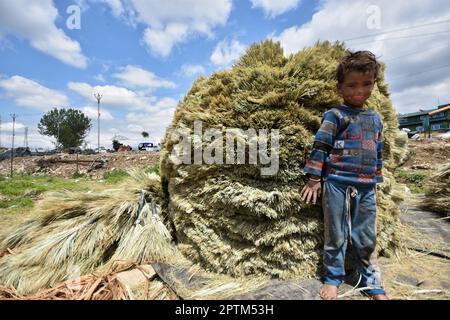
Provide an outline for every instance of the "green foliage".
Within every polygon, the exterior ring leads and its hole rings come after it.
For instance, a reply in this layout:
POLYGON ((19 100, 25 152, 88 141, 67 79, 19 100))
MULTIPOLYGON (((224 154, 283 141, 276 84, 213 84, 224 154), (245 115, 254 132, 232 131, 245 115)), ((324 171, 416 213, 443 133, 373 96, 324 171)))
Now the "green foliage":
POLYGON ((149 133, 145 131, 144 130, 141 134, 144 138, 148 138, 149 137, 149 133))
POLYGON ((79 172, 75 172, 72 176, 73 179, 85 178, 87 176, 84 174, 79 172))
POLYGON ((9 199, 5 201, 0 201, 0 209, 15 208, 21 208, 32 207, 33 203, 33 199, 32 201, 31 197, 19 197, 21 198, 13 199, 9 199))
POLYGON ((82 111, 70 108, 68 109, 62 108, 60 109, 54 108, 42 117, 38 125, 39 133, 43 135, 51 136, 56 138, 58 146, 62 146, 62 148, 77 147, 81 145, 91 127, 91 121, 82 111))
POLYGON ((118 141, 119 140, 114 139, 112 142, 113 149, 116 151, 120 150, 119 149, 123 144, 118 141))
POLYGON ((114 184, 122 181, 127 177, 130 175, 124 170, 120 169, 116 169, 105 173, 103 179, 108 183, 114 184))
POLYGON ((401 181, 406 183, 419 184, 420 184, 426 179, 427 175, 426 173, 415 171, 400 170, 396 173, 396 177, 401 181))
POLYGON ((160 175, 160 168, 159 164, 155 164, 151 166, 146 169, 145 172, 149 173, 153 173, 151 172, 158 174, 156 175, 160 175))
POLYGON ((10 209, 15 210, 25 208, 29 208, 33 207, 34 199, 44 192, 54 190, 83 190, 84 186, 80 184, 75 180, 46 176, 16 175, 13 179, 4 176, 0 177, 0 195, 3 199, 0 203, 0 207, 2 213, 5 213, 4 209, 10 209))
POLYGON ((428 176, 428 173, 426 172, 414 170, 397 170, 395 174, 396 180, 402 183, 405 183, 410 189, 413 194, 420 194, 425 192, 425 188, 424 183, 428 176))

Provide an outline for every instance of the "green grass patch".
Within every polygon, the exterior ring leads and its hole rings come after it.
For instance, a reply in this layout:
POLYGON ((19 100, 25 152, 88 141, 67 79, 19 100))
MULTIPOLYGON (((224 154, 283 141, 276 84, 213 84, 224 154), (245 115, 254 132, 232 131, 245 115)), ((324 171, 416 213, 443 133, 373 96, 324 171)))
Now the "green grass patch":
POLYGON ((158 174, 156 175, 160 175, 160 168, 159 164, 155 164, 151 166, 146 169, 145 172, 150 173, 152 172, 158 174))
POLYGON ((13 178, 5 177, 0 177, 0 194, 8 196, 22 196, 26 193, 32 191, 35 193, 41 193, 46 191, 64 189, 74 189, 78 190, 82 189, 78 183, 79 182, 72 179, 58 178, 60 177, 41 176, 21 175, 19 176, 14 176, 13 178))
POLYGON ((3 213, 32 207, 36 198, 43 192, 55 190, 87 190, 87 185, 83 183, 80 183, 79 179, 67 179, 58 177, 42 176, 21 175, 17 175, 12 178, 5 176, 0 176, 0 203, 0 213, 3 213))
POLYGON ((28 197, 21 197, 13 199, 9 199, 5 201, 0 201, 0 209, 5 209, 12 208, 10 209, 17 208, 21 208, 32 207, 33 203, 33 199, 32 198, 27 196, 28 197))
POLYGON ((423 172, 418 171, 400 170, 396 172, 396 177, 403 181, 404 182, 417 184, 415 183, 421 183, 427 178, 427 174, 423 172))
POLYGON ((429 175, 429 171, 409 170, 400 169, 395 172, 396 181, 406 184, 413 194, 425 193, 425 182, 429 175))
POLYGON ((107 183, 114 184, 122 181, 130 175, 124 170, 122 169, 116 169, 105 173, 103 177, 103 178, 107 183))

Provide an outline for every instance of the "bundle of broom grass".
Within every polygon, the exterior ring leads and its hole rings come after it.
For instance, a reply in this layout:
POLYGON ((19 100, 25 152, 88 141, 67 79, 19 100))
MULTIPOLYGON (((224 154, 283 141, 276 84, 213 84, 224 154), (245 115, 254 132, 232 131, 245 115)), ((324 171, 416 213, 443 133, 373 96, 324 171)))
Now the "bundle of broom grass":
MULTIPOLYGON (((304 204, 299 194, 306 181, 303 168, 324 111, 342 102, 336 91, 335 71, 339 60, 347 53, 344 44, 323 42, 285 58, 279 43, 265 41, 251 46, 231 69, 214 73, 208 78, 200 77, 177 107, 171 126, 167 129, 161 153, 161 170, 164 192, 163 211, 172 225, 171 230, 183 254, 210 271, 234 275, 264 274, 282 278, 315 276, 320 271, 323 227, 320 206, 304 204), (279 130, 279 150, 271 149, 279 159, 279 170, 273 175, 262 175, 265 164, 248 162, 250 148, 261 136, 251 139, 238 131, 251 129, 279 130), (198 162, 195 153, 202 150, 214 156, 219 147, 225 143, 226 130, 231 128, 238 132, 235 140, 245 146, 245 163, 227 165, 226 158, 236 159, 243 154, 236 153, 238 143, 223 153, 223 164, 198 162), (203 135, 207 129, 216 129, 223 136, 212 140, 202 139, 195 127, 195 121, 201 121, 203 135), (182 149, 185 139, 192 141, 191 150, 182 149), (191 163, 179 160, 186 156, 191 158, 191 163)), ((407 157, 406 137, 399 132, 396 114, 389 98, 388 89, 383 77, 384 66, 368 105, 381 115, 385 130, 384 170, 385 182, 378 186, 378 250, 388 255, 401 245, 401 236, 398 203, 402 198, 402 189, 395 181, 392 172, 407 157)))
POLYGON ((170 261, 178 256, 171 243, 171 238, 160 216, 161 188, 159 175, 134 172, 131 179, 114 189, 106 189, 98 193, 66 192, 47 193, 45 199, 38 203, 36 210, 38 214, 35 219, 24 223, 0 239, 0 253, 10 252, 0 259, 0 284, 13 287, 22 294, 33 292, 53 285, 59 282, 83 275, 102 268, 108 268, 114 261, 128 259, 139 263, 151 261, 170 261))
POLYGON ((447 162, 437 169, 437 170, 428 180, 427 185, 427 189, 424 200, 421 204, 424 209, 432 210, 450 216, 450 162, 447 162))

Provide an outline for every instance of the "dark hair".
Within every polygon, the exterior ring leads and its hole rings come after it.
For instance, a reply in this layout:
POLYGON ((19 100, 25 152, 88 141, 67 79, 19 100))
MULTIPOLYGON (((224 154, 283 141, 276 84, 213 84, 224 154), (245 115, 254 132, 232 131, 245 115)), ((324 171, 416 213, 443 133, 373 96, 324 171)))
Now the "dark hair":
POLYGON ((347 51, 347 54, 340 62, 337 69, 337 77, 338 83, 342 83, 344 81, 345 75, 352 71, 357 71, 362 72, 373 71, 375 80, 377 79, 379 71, 380 65, 377 61, 375 56, 372 52, 368 51, 359 51, 355 52, 347 51))

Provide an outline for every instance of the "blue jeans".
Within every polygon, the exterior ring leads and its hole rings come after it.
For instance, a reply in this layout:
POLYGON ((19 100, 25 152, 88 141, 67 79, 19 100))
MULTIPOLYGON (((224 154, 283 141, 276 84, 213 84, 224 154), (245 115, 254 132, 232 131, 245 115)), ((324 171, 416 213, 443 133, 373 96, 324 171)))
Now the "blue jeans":
POLYGON ((376 260, 376 187, 362 188, 345 185, 329 181, 324 181, 322 202, 324 215, 324 264, 325 272, 323 278, 324 283, 333 285, 338 287, 343 282, 345 275, 345 255, 348 241, 352 245, 354 257, 354 264, 360 276, 359 287, 371 287, 366 291, 369 295, 386 294, 381 285, 380 272, 376 260))

